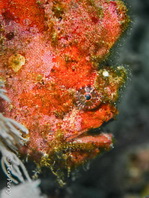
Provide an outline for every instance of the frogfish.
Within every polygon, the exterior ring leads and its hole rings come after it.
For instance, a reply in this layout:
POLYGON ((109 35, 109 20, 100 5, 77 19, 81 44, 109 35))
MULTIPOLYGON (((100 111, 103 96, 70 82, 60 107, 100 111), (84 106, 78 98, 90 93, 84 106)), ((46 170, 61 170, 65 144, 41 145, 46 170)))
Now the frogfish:
POLYGON ((29 130, 29 134, 23 137, 27 139, 26 145, 18 148, 20 153, 28 156, 41 167, 47 166, 54 170, 74 168, 82 164, 95 157, 103 151, 111 150, 113 143, 113 138, 112 134, 103 132, 93 133, 94 129, 100 128, 102 124, 114 118, 118 113, 117 106, 117 102, 119 98, 119 93, 125 82, 127 73, 123 66, 112 66, 102 64, 109 54, 112 47, 126 29, 129 19, 127 15, 127 8, 121 0, 21 0, 0 0, 0 80, 4 82, 7 91, 7 95, 10 99, 11 103, 1 101, 0 108, 4 115, 22 124, 29 130))

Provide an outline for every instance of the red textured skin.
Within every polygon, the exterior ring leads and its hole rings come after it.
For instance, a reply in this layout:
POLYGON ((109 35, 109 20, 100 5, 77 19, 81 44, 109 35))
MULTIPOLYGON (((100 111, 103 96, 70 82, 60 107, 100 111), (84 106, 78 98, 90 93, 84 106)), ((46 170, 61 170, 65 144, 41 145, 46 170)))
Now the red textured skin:
POLYGON ((100 68, 99 63, 108 55, 109 51, 124 30, 128 20, 126 14, 126 9, 121 1, 94 0, 94 1, 85 0, 77 1, 64 0, 62 1, 44 1, 26 0, 22 1, 16 0, 2 0, 0 3, 0 8, 2 28, 3 41, 3 45, 0 65, 1 77, 5 81, 8 94, 12 102, 11 105, 3 103, 5 115, 10 117, 25 125, 29 130, 29 141, 26 147, 19 149, 35 158, 35 160, 44 165, 49 161, 50 157, 61 152, 60 158, 67 161, 66 166, 73 166, 83 163, 86 159, 95 157, 100 151, 100 149, 110 149, 112 144, 112 134, 102 134, 94 136, 88 135, 85 133, 91 129, 99 127, 117 114, 115 103, 118 97, 118 91, 124 82, 125 74, 124 69, 100 68), (77 92, 85 87, 91 87, 97 91, 101 96, 100 106, 81 109, 79 103, 83 107, 82 101, 76 97, 77 92), (18 72, 14 72, 10 63, 10 58, 15 54, 19 54, 25 58, 25 63, 18 72), (103 75, 104 70, 109 73, 108 77, 103 75), (8 34, 14 32, 13 38, 8 34), (38 160, 36 154, 41 154, 38 160))

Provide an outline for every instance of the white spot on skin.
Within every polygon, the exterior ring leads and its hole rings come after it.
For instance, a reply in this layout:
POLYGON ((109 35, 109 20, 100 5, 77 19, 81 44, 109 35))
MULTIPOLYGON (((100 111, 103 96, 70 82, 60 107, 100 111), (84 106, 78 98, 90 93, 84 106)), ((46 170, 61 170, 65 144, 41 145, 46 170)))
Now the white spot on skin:
POLYGON ((48 154, 47 153, 43 153, 44 158, 45 157, 48 157, 48 154))
POLYGON ((124 67, 122 66, 118 66, 117 69, 120 70, 124 69, 124 67))
POLYGON ((102 74, 103 74, 104 77, 109 77, 109 72, 105 70, 104 70, 102 74))
POLYGON ((78 139, 74 141, 72 142, 74 143, 85 143, 81 140, 83 139, 78 139))

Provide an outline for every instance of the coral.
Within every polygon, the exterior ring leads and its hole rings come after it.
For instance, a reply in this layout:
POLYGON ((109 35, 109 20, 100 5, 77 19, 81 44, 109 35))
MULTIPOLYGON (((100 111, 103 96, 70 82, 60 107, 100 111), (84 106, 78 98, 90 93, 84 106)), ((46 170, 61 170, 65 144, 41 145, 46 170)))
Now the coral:
MULTIPOLYGON (((35 197, 46 198, 46 196, 42 195, 41 196, 41 192, 39 188, 40 180, 32 181, 24 165, 17 155, 18 147, 18 145, 23 145, 26 143, 27 139, 22 137, 23 133, 27 134, 28 130, 22 125, 15 121, 9 118, 4 117, 1 113, 0 115, 0 151, 2 155, 1 162, 1 166, 4 172, 7 176, 8 177, 7 182, 7 187, 0 191, 0 197, 3 198, 7 198, 11 196, 13 198, 20 197, 35 197), (12 183, 12 182, 16 184, 20 183, 22 183, 16 186, 15 187, 12 183), (26 191, 25 195, 22 195, 22 191, 26 191)), ((0 100, 1 98, 9 102, 10 102, 9 98, 3 93, 7 93, 6 92, 4 88, 4 83, 1 79, 0 82, 0 100)))
POLYGON ((38 187, 40 183, 40 180, 36 180, 38 181, 26 182, 17 186, 12 186, 10 192, 9 192, 7 188, 4 189, 0 192, 1 198, 9 198, 11 195, 11 198, 21 198, 19 197, 26 198, 34 197, 39 198, 47 198, 47 196, 43 195, 42 196, 39 188, 40 187, 38 187))
MULTIPOLYGON (((22 146, 26 143, 27 139, 22 137, 23 132, 24 133, 26 134, 29 132, 28 131, 25 127, 14 120, 9 118, 4 117, 0 112, 0 151, 2 155, 1 164, 3 170, 7 176, 10 180, 17 184, 19 182, 23 182, 26 180, 31 181, 31 180, 26 169, 24 165, 17 155, 18 150, 18 146, 22 146)), ((0 101, 1 99, 1 98, 7 101, 8 102, 10 102, 9 98, 5 95, 3 94, 6 93, 5 89, 1 89, 2 88, 4 88, 4 83, 1 79, 0 83, 0 101)))
POLYGON ((116 116, 118 112, 116 106, 116 102, 119 97, 119 91, 125 82, 126 76, 125 68, 121 67, 115 67, 101 66, 101 62, 107 57, 112 47, 125 29, 129 20, 126 14, 127 10, 122 1, 96 0, 76 0, 72 1, 68 0, 59 1, 49 0, 42 0, 38 1, 34 0, 27 1, 11 0, 0 1, 0 31, 1 35, 0 40, 2 44, 0 51, 1 58, 0 69, 0 77, 4 80, 11 104, 2 101, 2 108, 5 116, 9 117, 24 125, 30 132, 22 137, 27 139, 27 146, 17 145, 20 153, 29 155, 34 159, 39 166, 49 166, 54 171, 57 169, 69 169, 85 162, 89 159, 93 158, 103 150, 109 150, 112 146, 112 135, 104 133, 96 135, 91 134, 90 130, 99 127, 105 122, 116 116))
POLYGON ((7 90, 3 89, 4 87, 4 83, 0 78, 0 98, 1 98, 7 101, 8 102, 10 102, 10 99, 5 95, 6 91, 7 90))

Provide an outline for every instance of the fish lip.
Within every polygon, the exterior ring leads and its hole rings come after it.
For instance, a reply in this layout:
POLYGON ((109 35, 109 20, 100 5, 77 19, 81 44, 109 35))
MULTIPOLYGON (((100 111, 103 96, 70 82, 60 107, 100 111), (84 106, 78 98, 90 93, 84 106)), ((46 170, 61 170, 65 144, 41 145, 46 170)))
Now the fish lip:
POLYGON ((98 147, 112 147, 113 145, 113 138, 112 134, 102 133, 100 135, 92 136, 85 136, 81 138, 77 138, 73 140, 73 143, 81 143, 81 144, 83 143, 88 144, 92 144, 98 147))
MULTIPOLYGON (((110 133, 106 133, 102 132, 97 134, 92 134, 92 130, 89 130, 85 132, 80 134, 77 136, 73 137, 69 137, 69 139, 65 140, 69 143, 78 144, 87 144, 94 145, 95 147, 112 148, 113 146, 113 135, 110 133)), ((96 129, 93 129, 93 131, 97 131, 98 128, 94 128, 96 129)))

